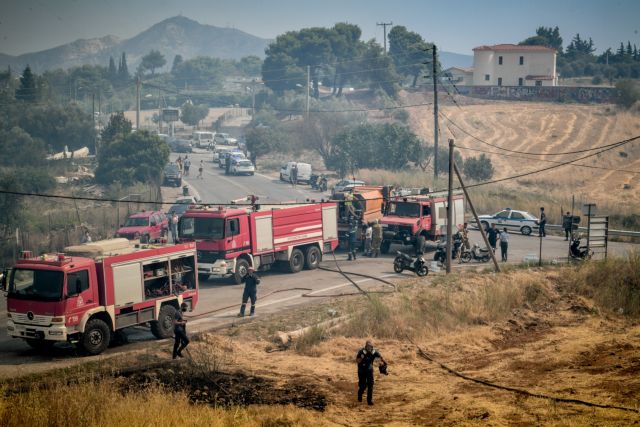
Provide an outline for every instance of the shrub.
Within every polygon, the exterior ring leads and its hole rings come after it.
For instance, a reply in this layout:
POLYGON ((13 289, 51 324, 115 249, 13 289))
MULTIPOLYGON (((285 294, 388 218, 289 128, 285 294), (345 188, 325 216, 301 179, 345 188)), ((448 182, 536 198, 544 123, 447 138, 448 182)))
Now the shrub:
POLYGON ((463 167, 464 175, 467 177, 477 181, 482 181, 491 179, 494 173, 494 169, 491 161, 485 154, 481 154, 479 157, 471 157, 466 160, 463 167))
POLYGON ((632 107, 637 101, 640 101, 640 89, 635 81, 626 79, 617 82, 615 86, 616 90, 615 96, 614 100, 617 105, 628 109, 632 107))

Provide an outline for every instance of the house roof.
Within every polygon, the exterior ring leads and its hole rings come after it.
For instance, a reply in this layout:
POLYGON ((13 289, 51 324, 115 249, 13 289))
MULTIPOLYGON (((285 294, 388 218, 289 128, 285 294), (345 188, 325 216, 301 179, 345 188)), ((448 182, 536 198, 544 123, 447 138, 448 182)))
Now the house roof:
POLYGON ((473 51, 488 51, 511 52, 545 52, 556 53, 555 49, 550 48, 543 46, 518 45, 512 44, 498 44, 493 46, 484 45, 474 48, 473 51))
POLYGON ((458 70, 467 73, 473 73, 473 67, 459 67, 453 66, 455 67, 450 67, 443 71, 447 72, 451 70, 458 70))

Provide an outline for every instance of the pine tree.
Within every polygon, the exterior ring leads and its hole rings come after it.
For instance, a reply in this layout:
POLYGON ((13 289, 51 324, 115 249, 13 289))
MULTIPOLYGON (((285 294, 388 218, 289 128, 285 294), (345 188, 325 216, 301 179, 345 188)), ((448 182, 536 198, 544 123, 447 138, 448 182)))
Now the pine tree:
POLYGON ((15 95, 16 99, 31 102, 35 101, 37 97, 36 77, 32 72, 29 65, 27 65, 23 72, 22 76, 20 78, 20 87, 16 90, 15 95))
POLYGON ((630 41, 628 41, 626 51, 626 55, 631 59, 633 56, 633 50, 630 41))
POLYGON ((117 70, 115 64, 114 58, 111 56, 110 57, 108 71, 108 77, 113 83, 117 78, 117 70))
POLYGON ((619 49, 617 50, 616 55, 617 56, 619 57, 619 60, 621 60, 623 59, 625 54, 625 50, 623 42, 621 42, 620 45, 619 49))
POLYGON ((636 61, 640 60, 638 53, 637 47, 634 43, 633 50, 633 57, 634 61, 636 61))

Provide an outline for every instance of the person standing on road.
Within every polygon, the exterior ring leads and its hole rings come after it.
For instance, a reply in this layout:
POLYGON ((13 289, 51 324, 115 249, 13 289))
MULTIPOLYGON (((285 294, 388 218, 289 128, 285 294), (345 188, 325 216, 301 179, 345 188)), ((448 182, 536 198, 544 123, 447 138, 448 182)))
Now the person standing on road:
POLYGON ((231 157, 228 153, 225 157, 225 175, 229 175, 230 171, 231 161, 231 157))
POLYGON ((349 223, 349 250, 348 261, 356 260, 357 232, 358 227, 355 219, 351 219, 349 223))
POLYGON ((203 160, 200 160, 198 171, 198 179, 203 179, 203 170, 204 166, 203 164, 203 160))
POLYGON ((189 171, 191 163, 191 161, 189 160, 187 155, 185 155, 184 162, 183 161, 184 174, 185 176, 189 176, 189 171))
POLYGON ((487 232, 487 237, 492 250, 493 250, 494 254, 496 250, 496 246, 498 235, 498 230, 495 223, 493 223, 487 232))
POLYGON ((572 215, 567 210, 566 215, 563 216, 563 221, 562 225, 565 232, 565 241, 568 241, 572 231, 573 221, 572 215))
POLYGON ((383 232, 382 227, 378 219, 376 219, 374 224, 372 228, 372 257, 379 257, 381 242, 382 244, 383 232))
POLYGON ((183 358, 182 351, 189 345, 190 341, 186 333, 186 326, 187 320, 185 320, 182 313, 187 311, 188 306, 184 301, 181 305, 180 309, 175 312, 173 324, 174 326, 174 334, 173 359, 177 357, 183 358))
POLYGON ((173 212, 173 214, 171 218, 171 229, 172 239, 174 244, 178 243, 178 223, 179 219, 176 212, 173 212))
POLYGON ((368 340, 363 348, 359 350, 356 357, 356 361, 358 368, 358 401, 362 403, 363 392, 367 389, 367 401, 368 405, 373 405, 374 366, 373 365, 376 358, 380 358, 382 365, 386 367, 387 363, 380 353, 374 348, 372 342, 368 340))
POLYGON ((501 253, 501 257, 503 262, 507 262, 507 258, 508 246, 509 237, 506 226, 503 229, 499 234, 501 253))
POLYGON ((544 211, 544 206, 540 208, 539 229, 539 236, 544 237, 546 237, 545 227, 547 222, 547 217, 545 212, 544 211))
POLYGON ((372 255, 372 241, 373 229, 371 223, 367 223, 364 234, 365 240, 365 255, 371 257, 372 255))
POLYGON ((297 164, 294 163, 292 166, 290 175, 291 179, 292 186, 295 187, 296 187, 298 178, 298 171, 297 164))
POLYGON ((184 171, 183 170, 183 162, 181 156, 179 156, 176 161, 176 164, 180 172, 184 171))
POLYGON ((255 310, 255 306, 257 298, 257 285, 260 284, 260 279, 255 273, 254 268, 250 266, 248 269, 248 274, 242 279, 245 284, 242 298, 242 302, 240 310, 238 317, 244 317, 246 305, 249 299, 251 300, 250 316, 254 316, 255 310))

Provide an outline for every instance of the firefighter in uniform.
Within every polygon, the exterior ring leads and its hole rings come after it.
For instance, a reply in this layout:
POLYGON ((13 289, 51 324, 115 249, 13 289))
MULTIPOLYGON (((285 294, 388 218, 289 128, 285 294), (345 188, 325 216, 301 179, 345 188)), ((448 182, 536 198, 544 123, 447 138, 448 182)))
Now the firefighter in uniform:
POLYGON ((386 374, 386 367, 387 363, 380 353, 375 349, 374 349, 371 341, 366 341, 365 347, 358 351, 356 358, 356 360, 358 367, 358 378, 359 382, 358 393, 358 401, 362 402, 363 393, 367 388, 367 401, 368 405, 373 405, 373 399, 374 371, 373 364, 376 358, 380 358, 381 363, 382 363, 380 371, 386 374))
POLYGON ((257 298, 257 286, 260 282, 260 278, 255 274, 254 268, 250 266, 248 269, 248 273, 243 279, 245 285, 242 298, 242 302, 240 310, 238 317, 244 317, 246 305, 249 299, 251 300, 250 316, 253 316, 255 312, 255 306, 257 298))
POLYGON ((372 228, 372 244, 371 242, 372 250, 372 257, 378 257, 380 252, 380 248, 382 241, 383 233, 382 226, 377 218, 372 228))

